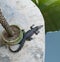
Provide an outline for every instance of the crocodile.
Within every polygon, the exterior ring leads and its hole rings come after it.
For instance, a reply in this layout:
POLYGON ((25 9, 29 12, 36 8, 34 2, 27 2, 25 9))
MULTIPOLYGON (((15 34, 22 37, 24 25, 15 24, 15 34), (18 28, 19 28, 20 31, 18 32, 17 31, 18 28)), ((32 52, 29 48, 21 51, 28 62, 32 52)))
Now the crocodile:
POLYGON ((10 46, 9 49, 10 51, 15 53, 15 52, 19 52, 23 47, 26 40, 30 40, 29 41, 33 39, 32 37, 34 33, 35 34, 38 35, 39 31, 40 33, 39 29, 40 29, 44 26, 42 25, 34 27, 33 26, 35 25, 33 25, 29 28, 32 28, 26 32, 23 30, 22 31, 24 32, 23 39, 20 41, 19 46, 15 51, 12 50, 10 46))

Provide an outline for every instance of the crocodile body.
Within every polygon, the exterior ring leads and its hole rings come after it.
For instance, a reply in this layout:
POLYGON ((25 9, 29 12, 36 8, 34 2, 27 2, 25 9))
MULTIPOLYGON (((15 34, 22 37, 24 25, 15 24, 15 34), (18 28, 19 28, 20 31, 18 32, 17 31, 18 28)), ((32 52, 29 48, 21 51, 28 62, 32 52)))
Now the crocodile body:
POLYGON ((33 26, 29 27, 32 28, 25 33, 24 34, 23 38, 20 42, 19 45, 20 43, 20 45, 17 50, 13 51, 9 46, 9 50, 12 52, 19 52, 22 48, 23 47, 26 40, 32 40, 31 36, 34 34, 38 35, 37 34, 39 33, 39 29, 43 27, 43 25, 39 26, 37 26, 33 28, 33 26))

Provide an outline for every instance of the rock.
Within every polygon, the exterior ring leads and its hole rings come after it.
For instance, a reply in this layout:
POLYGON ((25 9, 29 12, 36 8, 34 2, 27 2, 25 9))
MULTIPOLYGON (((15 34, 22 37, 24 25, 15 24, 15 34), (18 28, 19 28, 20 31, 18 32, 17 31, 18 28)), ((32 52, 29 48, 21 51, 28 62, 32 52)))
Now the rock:
MULTIPOLYGON (((0 0, 0 7, 2 10, 3 14, 5 17, 7 21, 10 25, 16 25, 20 27, 21 29, 25 29, 25 31, 29 30, 31 25, 35 24, 33 25, 37 26, 38 25, 43 25, 43 28, 40 29, 40 33, 37 35, 33 35, 32 38, 33 36, 33 40, 29 41, 26 41, 25 45, 24 46, 21 51, 20 51, 17 53, 13 53, 9 51, 9 49, 4 46, 1 46, 0 48, 0 52, 1 56, 0 57, 0 61, 2 62, 6 61, 4 62, 44 62, 44 57, 45 59, 44 55, 45 57, 45 34, 44 21, 43 17, 40 11, 36 6, 31 0, 0 0), (2 59, 3 58, 5 59, 2 59)), ((1 36, 3 29, 1 25, 0 24, 0 38, 1 40, 1 36)))
POLYGON ((1 55, 0 58, 0 62, 10 62, 10 60, 8 56, 2 57, 1 55))

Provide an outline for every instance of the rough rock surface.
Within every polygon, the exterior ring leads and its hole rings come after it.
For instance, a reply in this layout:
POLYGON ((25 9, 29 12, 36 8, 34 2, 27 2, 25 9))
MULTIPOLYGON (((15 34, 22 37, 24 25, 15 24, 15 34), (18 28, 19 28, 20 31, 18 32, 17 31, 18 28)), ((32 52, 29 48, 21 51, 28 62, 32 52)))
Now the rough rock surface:
MULTIPOLYGON (((0 62, 44 62, 45 54, 45 32, 44 28, 45 30, 44 25, 44 20, 41 13, 34 3, 31 2, 31 0, 0 0, 0 7, 2 10, 3 14, 10 25, 15 24, 13 25, 18 25, 21 29, 25 29, 25 31, 29 30, 30 26, 33 24, 35 24, 35 26, 38 25, 43 25, 43 28, 40 29, 40 32, 37 36, 35 35, 32 36, 34 39, 30 41, 26 41, 25 45, 24 46, 21 51, 17 52, 19 53, 14 53, 10 52, 8 48, 4 46, 1 46, 1 40, 0 41, 0 62)), ((1 39, 1 35, 3 30, 2 26, 0 24, 0 39, 1 39)))

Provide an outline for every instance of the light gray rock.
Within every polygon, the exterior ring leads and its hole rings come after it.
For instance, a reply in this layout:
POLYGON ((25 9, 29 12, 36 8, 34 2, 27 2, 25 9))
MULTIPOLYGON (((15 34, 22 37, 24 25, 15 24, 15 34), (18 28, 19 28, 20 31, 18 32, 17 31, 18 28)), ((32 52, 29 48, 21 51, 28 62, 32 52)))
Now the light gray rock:
POLYGON ((2 57, 1 55, 0 58, 0 62, 10 62, 10 60, 8 56, 2 57))
MULTIPOLYGON (((40 11, 36 6, 31 0, 0 0, 0 7, 2 10, 3 14, 10 25, 15 24, 13 25, 18 25, 21 29, 25 29, 25 31, 29 30, 30 26, 33 24, 35 24, 35 26, 39 25, 43 25, 43 27, 41 30, 40 28, 40 32, 37 36, 35 35, 32 36, 34 39, 30 41, 26 41, 26 42, 23 48, 22 49, 22 50, 17 53, 13 53, 9 51, 9 49, 4 46, 1 46, 0 49, 0 55, 1 53, 0 58, 0 62, 5 62, 3 61, 8 62, 44 62, 45 54, 45 33, 44 20, 42 15, 40 11)), ((1 36, 3 29, 1 25, 0 26, 0 39, 1 37, 1 36)), ((0 42, 1 44, 1 40, 0 42)))

